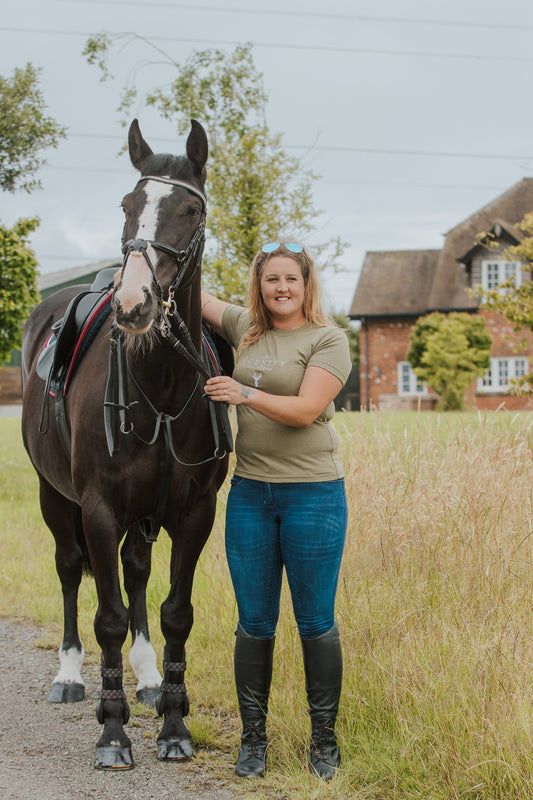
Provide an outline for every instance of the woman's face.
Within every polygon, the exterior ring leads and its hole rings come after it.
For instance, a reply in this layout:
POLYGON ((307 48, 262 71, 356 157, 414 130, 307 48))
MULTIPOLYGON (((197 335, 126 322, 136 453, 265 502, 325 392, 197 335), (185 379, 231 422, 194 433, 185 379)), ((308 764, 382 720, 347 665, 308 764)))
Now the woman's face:
POLYGON ((300 327, 306 322, 303 308, 305 285, 300 265, 297 261, 287 256, 280 255, 268 259, 263 266, 260 282, 261 294, 265 305, 271 316, 273 327, 283 329, 290 329, 300 327))

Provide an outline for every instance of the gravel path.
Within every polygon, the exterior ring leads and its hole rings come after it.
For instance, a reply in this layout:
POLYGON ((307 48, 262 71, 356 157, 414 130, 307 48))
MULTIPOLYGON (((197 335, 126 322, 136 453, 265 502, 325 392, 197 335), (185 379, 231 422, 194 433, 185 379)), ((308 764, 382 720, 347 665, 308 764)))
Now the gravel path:
POLYGON ((154 712, 154 719, 148 714, 140 720, 133 715, 128 728, 136 766, 132 770, 109 773, 97 770, 92 766, 95 743, 100 734, 100 727, 95 719, 94 708, 99 689, 99 671, 96 665, 84 664, 87 699, 80 703, 63 705, 47 703, 47 698, 52 680, 58 668, 57 653, 40 649, 37 644, 41 632, 36 628, 0 619, 0 798, 6 800, 159 800, 236 800, 232 754, 213 752, 181 765, 160 762, 156 760, 154 739, 161 724, 154 712))

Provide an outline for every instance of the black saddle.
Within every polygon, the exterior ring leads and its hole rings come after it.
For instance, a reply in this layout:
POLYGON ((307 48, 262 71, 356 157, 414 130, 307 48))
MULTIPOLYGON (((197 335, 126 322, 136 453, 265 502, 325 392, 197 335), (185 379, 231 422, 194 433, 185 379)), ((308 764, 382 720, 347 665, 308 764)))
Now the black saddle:
POLYGON ((72 299, 63 317, 54 324, 49 338, 38 359, 36 370, 39 377, 46 382, 48 392, 51 388, 55 394, 59 391, 65 392, 67 379, 71 376, 74 365, 73 360, 76 353, 76 361, 81 360, 82 354, 78 345, 83 332, 87 340, 83 348, 84 353, 111 310, 109 304, 104 302, 110 295, 110 290, 113 285, 116 268, 112 267, 98 273, 89 289, 81 292, 72 299))

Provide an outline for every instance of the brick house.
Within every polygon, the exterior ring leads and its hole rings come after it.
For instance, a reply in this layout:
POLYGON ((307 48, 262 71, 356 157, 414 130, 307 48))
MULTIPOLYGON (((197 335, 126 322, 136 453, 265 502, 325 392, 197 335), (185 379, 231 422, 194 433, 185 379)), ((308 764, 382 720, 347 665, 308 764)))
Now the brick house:
POLYGON ((349 315, 352 320, 360 320, 360 379, 361 407, 385 410, 433 408, 438 398, 431 388, 419 382, 406 358, 411 330, 419 316, 433 312, 462 312, 483 314, 493 339, 490 370, 469 387, 466 394, 466 407, 482 409, 516 409, 533 408, 533 399, 515 397, 507 393, 510 378, 527 374, 533 367, 533 333, 526 332, 529 343, 525 350, 517 352, 507 337, 512 333, 511 327, 501 315, 486 310, 467 290, 480 285, 491 290, 512 275, 518 283, 532 278, 519 262, 506 261, 502 256, 504 249, 523 240, 524 234, 516 226, 533 208, 533 178, 526 178, 449 231, 440 250, 370 252, 366 254, 349 315), (493 238, 490 249, 479 243, 479 237, 490 232, 493 238))

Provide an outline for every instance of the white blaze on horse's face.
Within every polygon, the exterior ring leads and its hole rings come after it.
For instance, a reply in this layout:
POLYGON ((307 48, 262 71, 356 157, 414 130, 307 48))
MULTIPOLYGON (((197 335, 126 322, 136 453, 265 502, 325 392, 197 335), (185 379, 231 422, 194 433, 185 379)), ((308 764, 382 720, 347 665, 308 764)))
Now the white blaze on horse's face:
MULTIPOLYGON (((136 238, 141 238, 148 241, 156 239, 156 231, 159 218, 159 212, 161 201, 173 192, 173 186, 159 181, 150 180, 146 180, 143 185, 143 189, 146 195, 146 202, 143 210, 140 215, 137 229, 136 238)), ((155 256, 155 251, 151 248, 150 257, 155 256)))
MULTIPOLYGON (((138 251, 132 251, 128 256, 122 272, 121 280, 115 292, 114 299, 118 326, 131 333, 146 333, 153 323, 153 315, 146 324, 146 316, 152 313, 155 304, 152 295, 152 273, 144 256, 138 251)), ((172 192, 174 186, 157 181, 146 180, 141 190, 146 194, 146 201, 143 209, 139 216, 136 234, 132 237, 148 241, 155 240, 161 201, 172 192)), ((146 252, 155 269, 158 255, 156 251, 149 243, 146 252)))

